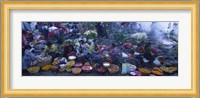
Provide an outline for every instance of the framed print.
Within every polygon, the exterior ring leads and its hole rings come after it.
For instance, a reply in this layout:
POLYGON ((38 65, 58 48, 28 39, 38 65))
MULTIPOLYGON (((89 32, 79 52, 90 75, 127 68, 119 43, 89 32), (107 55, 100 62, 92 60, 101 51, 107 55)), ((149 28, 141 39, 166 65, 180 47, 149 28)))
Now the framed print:
POLYGON ((198 2, 107 2, 91 2, 86 2, 2 2, 2 21, 3 21, 1 38, 2 56, 1 63, 2 67, 2 71, 1 75, 2 79, 2 96, 73 96, 75 97, 90 96, 112 97, 119 96, 198 96, 198 78, 198 58, 199 60, 198 51, 198 2))

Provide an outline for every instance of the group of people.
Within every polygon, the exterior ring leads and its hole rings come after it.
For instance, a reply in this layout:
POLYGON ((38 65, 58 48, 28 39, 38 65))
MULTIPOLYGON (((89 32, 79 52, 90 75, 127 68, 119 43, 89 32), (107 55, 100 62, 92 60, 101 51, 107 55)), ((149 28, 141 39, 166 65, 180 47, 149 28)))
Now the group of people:
POLYGON ((119 65, 124 62, 128 61, 136 63, 138 65, 143 65, 148 62, 148 65, 152 65, 155 61, 157 58, 161 64, 163 61, 164 57, 158 57, 159 55, 157 53, 158 49, 156 47, 152 47, 152 43, 150 42, 143 44, 142 42, 137 44, 138 45, 133 45, 129 42, 123 43, 122 45, 118 45, 113 42, 111 45, 103 45, 98 43, 103 40, 98 40, 100 39, 106 35, 106 31, 104 25, 103 27, 102 23, 97 22, 95 26, 95 30, 97 31, 98 35, 96 39, 88 39, 82 36, 80 32, 82 28, 83 27, 79 25, 81 24, 73 23, 69 23, 64 26, 63 26, 61 22, 23 22, 22 25, 22 57, 23 57, 22 61, 23 67, 21 67, 25 70, 31 66, 33 66, 37 64, 38 59, 45 57, 49 55, 53 58, 52 60, 57 57, 65 57, 67 58, 72 55, 77 57, 76 61, 81 62, 96 62, 100 63, 105 62, 110 62, 119 65), (39 53, 36 47, 37 45, 41 45, 39 53))
MULTIPOLYGON (((39 53, 40 57, 45 57, 49 55, 53 57, 53 59, 59 56, 67 57, 71 55, 75 55, 80 59, 78 60, 83 60, 88 59, 88 54, 90 53, 94 53, 98 49, 97 45, 96 40, 90 41, 91 42, 86 42, 87 39, 82 36, 79 31, 82 29, 79 25, 81 24, 70 22, 64 25, 63 24, 62 22, 23 22, 22 25, 22 55, 23 59, 22 61, 23 65, 22 69, 26 69, 31 66, 36 64, 38 59, 39 59, 37 54, 38 50, 37 49, 35 49, 39 47, 40 51, 39 53)), ((95 26, 96 30, 98 33, 99 37, 103 36, 104 29, 101 24, 101 23, 97 22, 95 26)))

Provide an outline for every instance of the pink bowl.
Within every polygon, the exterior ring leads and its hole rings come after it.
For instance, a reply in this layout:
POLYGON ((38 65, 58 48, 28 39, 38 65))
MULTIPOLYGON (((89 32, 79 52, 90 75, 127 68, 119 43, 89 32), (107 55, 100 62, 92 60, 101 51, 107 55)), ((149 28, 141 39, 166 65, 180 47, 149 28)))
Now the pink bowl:
POLYGON ((138 71, 134 71, 137 77, 138 76, 142 76, 142 73, 138 71))
POLYGON ((80 62, 77 63, 73 66, 80 67, 84 64, 80 62))
POLYGON ((85 72, 89 72, 93 69, 92 66, 82 66, 82 70, 85 72))

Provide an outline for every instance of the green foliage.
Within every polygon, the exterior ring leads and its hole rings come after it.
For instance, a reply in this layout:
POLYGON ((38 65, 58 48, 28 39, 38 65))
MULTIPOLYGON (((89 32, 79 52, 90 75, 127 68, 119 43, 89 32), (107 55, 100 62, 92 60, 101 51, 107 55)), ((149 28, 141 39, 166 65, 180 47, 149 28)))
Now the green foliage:
POLYGON ((128 35, 127 35, 123 32, 117 32, 113 34, 115 41, 117 44, 121 45, 126 42, 130 42, 134 45, 138 44, 137 43, 135 40, 128 35))
POLYGON ((88 35, 87 38, 90 39, 94 39, 98 36, 96 35, 98 34, 92 33, 88 35))
POLYGON ((84 37, 88 38, 89 39, 93 39, 97 38, 97 34, 96 30, 89 30, 84 33, 84 37))

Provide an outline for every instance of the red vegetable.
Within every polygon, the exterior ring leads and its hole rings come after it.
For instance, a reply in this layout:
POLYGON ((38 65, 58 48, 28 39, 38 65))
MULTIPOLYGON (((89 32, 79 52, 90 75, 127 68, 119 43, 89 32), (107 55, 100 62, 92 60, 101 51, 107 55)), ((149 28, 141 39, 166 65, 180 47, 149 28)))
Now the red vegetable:
POLYGON ((101 67, 96 69, 98 70, 96 71, 101 72, 105 72, 107 70, 103 67, 101 67))

